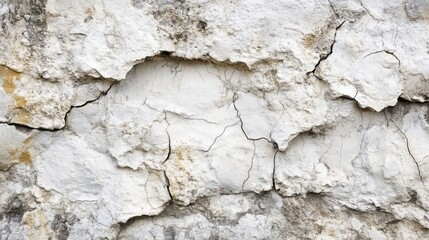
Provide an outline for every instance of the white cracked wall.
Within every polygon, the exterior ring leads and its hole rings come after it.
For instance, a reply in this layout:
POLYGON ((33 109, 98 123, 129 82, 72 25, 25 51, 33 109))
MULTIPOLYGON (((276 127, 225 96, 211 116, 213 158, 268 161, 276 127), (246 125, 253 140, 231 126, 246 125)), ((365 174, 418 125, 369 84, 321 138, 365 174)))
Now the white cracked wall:
POLYGON ((193 0, 70 1, 62 0, 0 0, 0 83, 0 239, 360 239, 426 239, 429 235, 428 147, 429 143, 429 72, 427 66, 429 62, 429 3, 424 0, 390 1, 331 1, 193 0))

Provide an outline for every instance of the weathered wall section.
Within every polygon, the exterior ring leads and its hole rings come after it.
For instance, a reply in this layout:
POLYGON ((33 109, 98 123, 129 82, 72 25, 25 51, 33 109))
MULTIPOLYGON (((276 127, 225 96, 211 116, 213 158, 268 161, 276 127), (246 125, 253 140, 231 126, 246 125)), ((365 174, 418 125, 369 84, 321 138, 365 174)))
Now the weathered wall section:
POLYGON ((195 0, 114 0, 71 1, 65 0, 0 0, 0 204, 0 239, 368 239, 426 239, 429 235, 429 104, 429 4, 426 0, 383 1, 317 0, 311 1, 195 0))

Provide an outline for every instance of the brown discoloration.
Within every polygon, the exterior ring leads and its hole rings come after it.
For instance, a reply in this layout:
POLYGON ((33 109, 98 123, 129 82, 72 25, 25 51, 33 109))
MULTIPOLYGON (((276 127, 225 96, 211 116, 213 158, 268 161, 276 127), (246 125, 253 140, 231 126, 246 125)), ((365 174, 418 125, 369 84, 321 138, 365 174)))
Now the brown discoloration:
POLYGON ((85 13, 86 15, 91 16, 92 16, 95 11, 94 6, 93 6, 86 8, 85 13))
POLYGON ((6 93, 11 94, 14 100, 15 100, 14 105, 15 110, 13 116, 13 120, 17 123, 27 125, 30 121, 31 113, 25 108, 27 104, 27 100, 23 96, 15 95, 17 93, 14 93, 16 89, 15 81, 20 80, 21 76, 21 73, 15 71, 5 66, 0 65, 0 78, 3 82, 3 89, 6 93))
POLYGON ((14 122, 17 123, 26 125, 26 124, 30 123, 31 114, 28 110, 21 108, 19 108, 17 113, 14 118, 14 122))
POLYGON ((182 149, 178 149, 176 153, 176 155, 178 159, 179 160, 183 160, 183 156, 182 149))
POLYGON ((31 114, 26 108, 27 100, 23 97, 15 95, 14 97, 15 101, 15 108, 16 110, 14 120, 15 120, 18 122, 16 123, 27 124, 30 122, 31 114))
POLYGON ((327 20, 326 24, 312 32, 305 34, 302 38, 302 43, 306 48, 317 49, 324 51, 329 50, 330 47, 335 33, 335 30, 338 24, 339 23, 334 20, 327 20))
POLYGON ((29 146, 30 143, 32 139, 32 136, 30 136, 26 138, 23 143, 25 146, 29 146))
POLYGON ((27 239, 51 239, 52 237, 50 233, 49 232, 47 220, 46 221, 45 214, 40 210, 36 210, 29 212, 27 212, 24 216, 23 222, 25 226, 27 237, 27 239))
POLYGON ((176 156, 179 161, 187 160, 192 161, 192 160, 189 147, 184 147, 182 148, 178 148, 176 151, 176 156))
POLYGON ((19 158, 19 161, 20 163, 29 164, 32 162, 32 157, 29 151, 27 150, 26 150, 22 152, 19 158))
POLYGON ((305 36, 304 34, 303 43, 304 41, 304 46, 308 48, 312 47, 316 41, 316 37, 312 34, 306 34, 305 36))
POLYGON ((21 96, 16 96, 18 95, 14 96, 15 102, 15 106, 19 108, 21 108, 25 106, 27 102, 25 98, 21 96))
POLYGON ((21 153, 19 157, 19 159, 20 163, 29 164, 32 162, 32 158, 31 154, 28 149, 29 149, 31 140, 32 140, 32 136, 28 136, 23 142, 23 149, 24 149, 21 153))
POLYGON ((25 164, 30 164, 32 161, 32 156, 29 150, 32 137, 33 136, 30 136, 26 138, 19 147, 14 148, 9 151, 9 160, 12 162, 17 162, 25 164))
POLYGON ((20 73, 13 70, 5 66, 1 66, 0 64, 0 78, 3 82, 3 84, 2 85, 5 92, 11 94, 9 93, 13 93, 16 87, 14 81, 20 79, 21 75, 20 73))
POLYGON ((30 226, 34 224, 34 222, 32 214, 28 214, 25 216, 24 223, 24 224, 29 225, 30 225, 30 226))
POLYGON ((6 93, 13 93, 13 92, 15 89, 15 85, 13 81, 14 80, 6 79, 3 82, 3 88, 6 93))

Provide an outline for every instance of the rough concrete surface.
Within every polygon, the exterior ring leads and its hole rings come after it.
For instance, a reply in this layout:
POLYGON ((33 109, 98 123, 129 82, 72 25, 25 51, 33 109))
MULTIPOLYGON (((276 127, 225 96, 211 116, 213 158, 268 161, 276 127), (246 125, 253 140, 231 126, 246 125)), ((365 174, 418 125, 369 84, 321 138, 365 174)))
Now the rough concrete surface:
POLYGON ((0 0, 0 240, 43 239, 327 239, 429 239, 429 2, 425 0, 273 0, 0 0))

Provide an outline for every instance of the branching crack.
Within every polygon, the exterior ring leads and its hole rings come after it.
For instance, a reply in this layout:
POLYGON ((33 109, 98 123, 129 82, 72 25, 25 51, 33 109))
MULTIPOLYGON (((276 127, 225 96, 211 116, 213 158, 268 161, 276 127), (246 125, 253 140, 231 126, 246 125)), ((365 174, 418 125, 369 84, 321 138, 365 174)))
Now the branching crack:
POLYGON ((225 127, 223 131, 222 131, 220 135, 216 136, 216 137, 213 142, 209 147, 207 150, 203 150, 203 152, 209 152, 218 139, 219 138, 224 134, 227 129, 228 128, 233 126, 237 124, 239 122, 235 122, 237 123, 234 123, 225 127))

